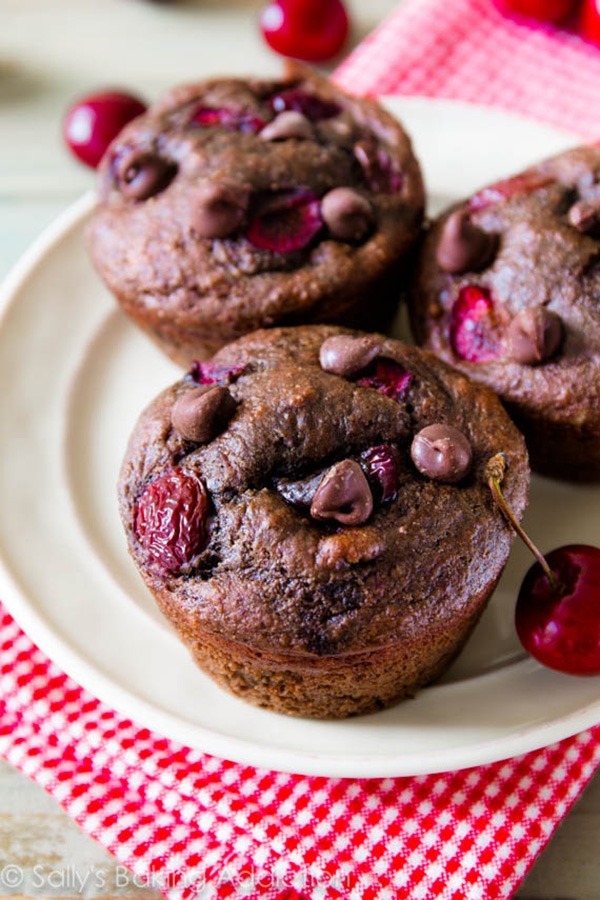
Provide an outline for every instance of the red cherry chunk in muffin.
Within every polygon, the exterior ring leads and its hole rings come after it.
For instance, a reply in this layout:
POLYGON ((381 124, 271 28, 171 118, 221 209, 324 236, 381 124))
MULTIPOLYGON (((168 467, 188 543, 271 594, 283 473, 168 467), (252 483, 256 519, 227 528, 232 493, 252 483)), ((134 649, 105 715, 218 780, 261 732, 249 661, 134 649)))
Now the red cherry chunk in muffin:
POLYGON ((494 304, 490 292, 486 288, 469 285, 462 288, 453 307, 451 316, 450 337, 452 348, 457 356, 469 362, 482 363, 492 361, 500 356, 500 343, 498 338, 494 304))
POLYGON ((314 192, 302 189, 292 191, 282 192, 263 201, 261 209, 250 222, 247 234, 249 242, 256 248, 275 252, 286 253, 305 248, 319 233, 324 228, 320 210, 320 201, 314 192))
POLYGON ((531 193, 551 184, 554 179, 541 173, 531 170, 499 181, 491 185, 485 187, 470 198, 468 205, 469 210, 476 211, 483 209, 517 195, 531 193))
POLYGON ((257 134, 266 124, 264 120, 243 110, 228 108, 215 108, 203 106, 199 106, 194 111, 189 123, 206 127, 219 126, 232 130, 236 130, 244 133, 257 134))
POLYGON ((371 387, 383 394, 396 400, 403 400, 411 381, 411 374, 399 363, 389 358, 381 357, 375 360, 363 373, 356 383, 362 386, 371 387))
POLYGON ((400 476, 400 467, 398 450, 392 444, 382 444, 370 448, 361 455, 360 461, 370 483, 377 488, 378 498, 382 504, 388 503, 397 498, 400 476))
POLYGON ((209 497, 201 480, 174 468, 148 484, 139 498, 135 516, 135 533, 149 560, 163 573, 179 573, 202 551, 208 538, 209 497))
POLYGON ((270 105, 275 113, 280 113, 284 111, 292 111, 300 113, 312 122, 316 122, 336 117, 341 111, 341 107, 333 101, 327 100, 307 91, 296 88, 292 88, 279 92, 270 99, 270 105))
POLYGON ((226 385, 232 383, 237 380, 240 376, 246 372, 248 367, 244 365, 238 366, 224 366, 206 362, 195 361, 186 376, 187 379, 195 382, 200 385, 226 385))

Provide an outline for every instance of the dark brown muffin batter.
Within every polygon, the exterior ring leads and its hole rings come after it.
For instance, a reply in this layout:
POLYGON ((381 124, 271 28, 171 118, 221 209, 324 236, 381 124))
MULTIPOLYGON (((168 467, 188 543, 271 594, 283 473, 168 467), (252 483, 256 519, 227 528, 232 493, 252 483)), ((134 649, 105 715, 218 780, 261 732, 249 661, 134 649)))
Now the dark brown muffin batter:
POLYGON ((155 598, 201 666, 222 685, 255 704, 296 715, 339 717, 385 707, 440 675, 459 651, 480 615, 506 562, 512 537, 486 486, 483 470, 490 457, 502 451, 508 459, 505 493, 519 518, 527 501, 528 465, 523 440, 490 390, 476 385, 429 354, 384 337, 322 326, 257 331, 222 349, 212 361, 195 365, 190 375, 162 393, 141 416, 130 441, 120 480, 120 507, 132 557, 155 598))
POLYGON ((407 136, 395 119, 373 101, 350 97, 326 80, 296 68, 287 80, 272 81, 221 79, 178 88, 123 130, 108 150, 100 168, 99 203, 88 234, 94 264, 125 310, 174 359, 187 366, 195 358, 205 358, 229 340, 260 327, 311 322, 336 322, 383 329, 388 322, 399 299, 398 275, 420 230, 424 200, 421 176, 407 136))
POLYGON ((600 147, 590 146, 566 152, 510 179, 488 187, 444 214, 434 223, 425 242, 410 303, 412 327, 418 342, 467 374, 497 391, 526 437, 533 467, 544 473, 574 480, 600 479, 600 147))

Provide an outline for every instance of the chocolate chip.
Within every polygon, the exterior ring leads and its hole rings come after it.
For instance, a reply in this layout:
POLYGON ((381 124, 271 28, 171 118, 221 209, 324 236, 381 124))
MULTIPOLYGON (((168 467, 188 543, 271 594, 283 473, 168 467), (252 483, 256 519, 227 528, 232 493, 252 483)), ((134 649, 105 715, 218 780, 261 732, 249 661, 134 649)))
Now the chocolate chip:
POLYGON ((318 122, 318 129, 321 136, 326 140, 335 143, 347 143, 351 141, 356 130, 356 124, 349 111, 342 111, 337 117, 318 122))
POLYGON ((439 266, 445 271, 452 274, 456 274, 468 271, 478 271, 491 262, 497 250, 499 240, 498 235, 484 231, 472 222, 468 210, 460 209, 454 211, 444 222, 440 239, 436 249, 436 259, 439 266))
POLYGON ((333 520, 345 525, 358 525, 366 522, 373 512, 373 497, 365 475, 357 462, 350 460, 343 460, 330 468, 323 478, 314 496, 309 512, 313 518, 321 520, 333 520))
POLYGON ((595 237, 600 237, 600 197, 590 199, 581 200, 574 204, 570 209, 568 215, 568 221, 575 229, 582 233, 595 237))
POLYGON ((381 347, 381 341, 371 336, 356 337, 348 335, 338 335, 325 340, 321 346, 319 356, 320 364, 324 371, 344 377, 351 377, 366 368, 377 356, 381 347))
POLYGON ((244 186, 227 182, 213 183, 207 182, 200 186, 196 193, 195 202, 195 209, 192 220, 192 226, 195 232, 202 238, 219 238, 226 237, 237 230, 244 220, 248 208, 249 194, 244 186))
POLYGON ((124 155, 117 161, 116 172, 122 194, 129 199, 140 201, 145 200, 165 189, 172 180, 177 170, 175 165, 152 153, 134 150, 124 155))
POLYGON ((511 359, 523 365, 534 365, 545 362, 559 350, 564 338, 564 330, 561 317, 542 306, 524 309, 515 316, 510 324, 507 335, 507 342, 511 359))
POLYGON ((312 126, 308 119, 302 114, 292 110, 288 110, 280 113, 260 131, 259 137, 267 141, 278 141, 292 138, 303 139, 309 139, 314 137, 314 131, 312 126))
POLYGON ((472 463, 472 451, 470 443, 463 433, 454 427, 440 423, 425 427, 414 437, 411 447, 411 456, 417 470, 430 479, 447 483, 454 483, 463 479, 469 471, 472 463))
POLYGON ((332 237, 344 241, 359 241, 363 239, 371 228, 373 223, 373 210, 369 201, 362 195, 353 189, 345 187, 340 187, 328 192, 321 200, 321 213, 332 237))
POLYGON ((232 416, 237 405, 228 388, 221 386, 206 385, 187 390, 178 397, 173 407, 171 415, 172 426, 179 435, 185 439, 200 444, 208 443, 222 431, 232 416))
POLYGON ((303 479, 289 480, 291 479, 280 479, 275 486, 279 494, 289 503, 294 506, 307 508, 311 506, 314 496, 319 485, 323 479, 323 471, 303 479))

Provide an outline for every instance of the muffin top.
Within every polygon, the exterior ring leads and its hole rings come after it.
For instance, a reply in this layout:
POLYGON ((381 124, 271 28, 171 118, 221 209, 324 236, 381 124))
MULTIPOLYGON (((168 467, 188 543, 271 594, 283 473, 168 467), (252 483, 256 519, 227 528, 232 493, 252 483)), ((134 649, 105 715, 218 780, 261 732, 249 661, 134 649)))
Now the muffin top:
POLYGON ((585 146, 561 154, 508 179, 482 189, 469 199, 451 208, 433 224, 424 245, 411 302, 411 318, 417 341, 469 375, 492 386, 505 400, 530 413, 541 410, 548 420, 576 424, 583 432, 600 437, 600 181, 600 146, 585 146))
POLYGON ((287 80, 220 79, 179 87, 123 129, 105 155, 100 168, 98 206, 88 234, 93 260, 111 289, 133 310, 143 308, 147 315, 188 329, 201 318, 226 331, 235 320, 237 335, 274 321, 294 323, 305 313, 319 313, 319 303, 325 293, 335 310, 336 291, 376 278, 412 244, 420 229, 424 199, 421 175, 407 136, 398 123, 373 101, 350 97, 325 79, 296 68, 287 80))
POLYGON ((427 634, 428 623, 450 621, 496 580, 509 552, 512 534, 494 505, 483 473, 489 458, 501 451, 508 461, 504 490, 518 517, 526 504, 528 468, 524 443, 495 396, 425 352, 383 337, 323 325, 255 332, 230 345, 160 395, 142 415, 131 438, 120 479, 121 512, 133 558, 150 588, 179 605, 188 630, 196 624, 258 648, 322 655, 351 652, 427 634))

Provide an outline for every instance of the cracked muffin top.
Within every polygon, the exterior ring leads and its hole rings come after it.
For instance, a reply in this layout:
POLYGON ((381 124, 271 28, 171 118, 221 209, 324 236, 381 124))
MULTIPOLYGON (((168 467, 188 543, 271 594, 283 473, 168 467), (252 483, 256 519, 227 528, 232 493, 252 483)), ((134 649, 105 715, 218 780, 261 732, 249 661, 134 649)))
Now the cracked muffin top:
POLYGON ((286 80, 218 79, 173 89, 164 99, 125 127, 106 153, 100 168, 98 205, 87 235, 95 266, 126 311, 177 360, 188 365, 193 358, 204 358, 225 342, 259 327, 317 321, 353 324, 363 318, 383 327, 399 298, 398 267, 420 232, 424 200, 422 178, 408 138, 399 124, 374 101, 352 97, 307 70, 294 69, 286 80), (391 275, 387 292, 382 291, 382 280, 391 275), (378 286, 377 297, 368 291, 378 286))
POLYGON ((483 471, 489 458, 501 451, 507 457, 506 496, 519 518, 525 506, 528 484, 527 456, 522 438, 491 391, 472 382, 431 355, 393 340, 326 325, 259 331, 224 348, 210 362, 196 364, 185 378, 163 392, 143 413, 133 433, 121 473, 120 506, 132 556, 152 592, 163 596, 172 618, 188 630, 196 625, 254 647, 303 654, 331 655, 389 644, 400 636, 422 640, 468 608, 494 584, 508 556, 512 535, 491 497, 483 471))
POLYGON ((536 457, 561 452, 560 443, 574 444, 568 456, 572 468, 600 478, 600 146, 576 148, 539 164, 515 176, 482 189, 471 198, 451 208, 433 223, 424 244, 410 302, 412 327, 418 342, 473 378, 481 380, 498 392, 527 435, 531 428, 536 457))

